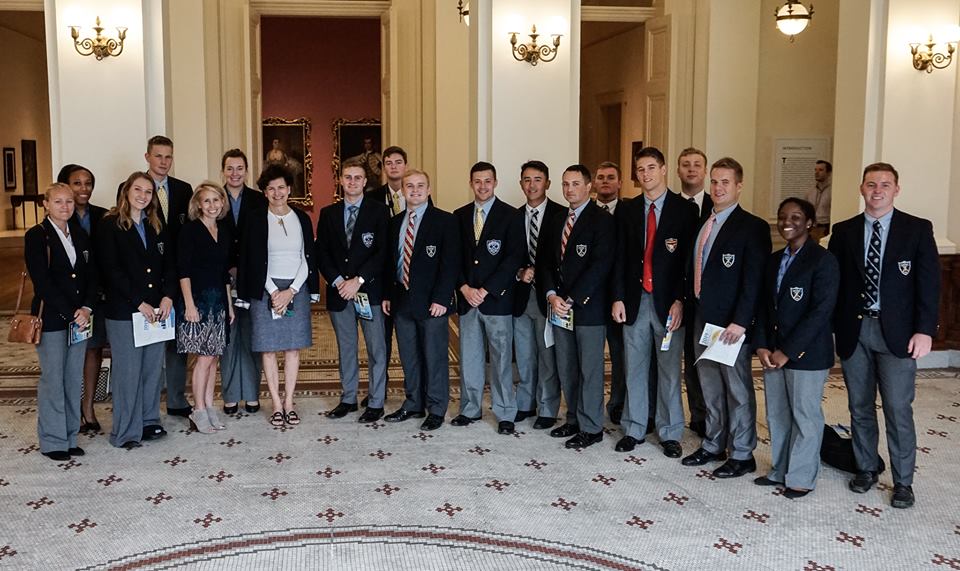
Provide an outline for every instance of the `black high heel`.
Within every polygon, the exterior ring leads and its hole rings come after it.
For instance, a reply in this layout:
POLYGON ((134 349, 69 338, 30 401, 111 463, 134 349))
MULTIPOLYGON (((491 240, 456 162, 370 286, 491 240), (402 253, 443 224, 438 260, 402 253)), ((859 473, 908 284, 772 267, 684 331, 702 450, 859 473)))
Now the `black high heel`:
POLYGON ((88 423, 83 415, 81 415, 81 423, 79 431, 82 432, 99 432, 101 429, 100 423, 96 421, 88 423))
POLYGON ((258 412, 260 409, 260 405, 258 401, 256 404, 250 404, 248 401, 245 405, 245 411, 252 414, 258 412))
POLYGON ((234 405, 228 406, 225 404, 223 408, 223 412, 227 415, 233 415, 237 413, 239 409, 239 404, 237 403, 232 404, 234 405))

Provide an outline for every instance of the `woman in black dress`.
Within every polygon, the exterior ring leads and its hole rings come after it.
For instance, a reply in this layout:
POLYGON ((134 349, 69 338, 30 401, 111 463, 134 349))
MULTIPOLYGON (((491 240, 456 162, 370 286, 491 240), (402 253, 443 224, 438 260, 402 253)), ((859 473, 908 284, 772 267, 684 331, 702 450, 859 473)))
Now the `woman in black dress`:
POLYGON ((228 341, 229 324, 234 321, 234 310, 229 302, 230 292, 229 257, 232 242, 226 225, 221 222, 226 214, 226 194, 222 188, 210 182, 203 182, 196 188, 189 204, 188 215, 190 221, 181 228, 179 237, 178 270, 182 299, 176 337, 179 354, 191 353, 198 356, 192 374, 192 387, 194 399, 193 411, 189 416, 192 428, 202 433, 209 433, 227 428, 219 420, 213 403, 218 359, 223 353, 228 341))

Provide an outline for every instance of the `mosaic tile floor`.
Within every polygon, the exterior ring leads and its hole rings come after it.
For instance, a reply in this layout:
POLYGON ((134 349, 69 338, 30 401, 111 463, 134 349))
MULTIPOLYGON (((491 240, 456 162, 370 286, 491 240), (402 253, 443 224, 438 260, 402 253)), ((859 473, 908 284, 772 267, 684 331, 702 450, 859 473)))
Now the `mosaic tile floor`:
MULTIPOLYGON (((58 464, 41 456, 36 447, 34 404, 6 400, 0 411, 0 568, 233 569, 577 569, 616 570, 745 569, 770 570, 960 569, 960 502, 957 498, 960 378, 955 370, 921 372, 916 407, 919 447, 916 508, 898 511, 889 507, 890 478, 883 474, 880 487, 860 496, 846 490, 847 475, 825 467, 816 492, 800 500, 785 499, 778 491, 751 485, 749 477, 727 482, 664 457, 654 442, 623 455, 612 450, 620 432, 611 429, 600 445, 572 452, 525 421, 512 436, 497 435, 489 411, 483 421, 462 429, 446 425, 432 433, 420 432, 416 419, 397 425, 356 423, 356 415, 334 421, 321 415, 336 403, 336 397, 300 395, 297 406, 305 422, 294 428, 270 428, 264 412, 227 418, 228 429, 213 436, 189 432, 185 419, 164 419, 170 436, 130 452, 111 448, 102 434, 81 437, 86 456, 58 464)), ((825 405, 829 422, 847 422, 842 379, 832 376, 825 405)), ((761 473, 769 466, 769 450, 761 417, 761 442, 757 452, 761 473)), ((97 415, 109 430, 109 403, 102 403, 97 415)), ((690 452, 697 443, 689 433, 683 447, 690 452)), ((394 393, 387 407, 391 411, 401 400, 394 393)))

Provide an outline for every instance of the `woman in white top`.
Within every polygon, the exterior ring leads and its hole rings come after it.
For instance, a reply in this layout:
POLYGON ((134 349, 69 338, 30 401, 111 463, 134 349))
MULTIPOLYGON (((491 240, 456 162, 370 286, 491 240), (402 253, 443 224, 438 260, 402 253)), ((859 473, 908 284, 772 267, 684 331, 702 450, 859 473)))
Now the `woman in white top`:
POLYGON ((293 176, 281 165, 268 165, 257 181, 268 200, 267 208, 251 214, 241 240, 238 273, 238 299, 249 303, 252 326, 251 350, 262 353, 262 363, 273 406, 270 423, 275 426, 299 424, 300 419, 294 408, 293 398, 299 366, 299 350, 312 344, 310 309, 310 293, 318 290, 314 263, 312 223, 306 214, 289 206, 287 202, 293 183, 293 176), (277 351, 284 351, 284 399, 280 399, 277 351))

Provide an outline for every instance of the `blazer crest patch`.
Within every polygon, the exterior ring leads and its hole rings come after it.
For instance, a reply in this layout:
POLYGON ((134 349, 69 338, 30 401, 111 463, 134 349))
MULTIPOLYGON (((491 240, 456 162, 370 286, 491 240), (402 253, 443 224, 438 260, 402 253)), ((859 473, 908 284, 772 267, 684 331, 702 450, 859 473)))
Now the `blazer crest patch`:
POLYGON ((186 218, 186 214, 182 213, 180 214, 179 215, 179 221, 181 225, 185 224, 186 218))
POLYGON ((673 253, 676 249, 679 241, 675 238, 669 238, 665 240, 665 247, 669 253, 673 253))
POLYGON ((374 233, 370 232, 366 232, 361 235, 362 244, 367 248, 371 248, 374 243, 374 233))
POLYGON ((89 263, 89 251, 87 250, 83 250, 82 253, 85 263, 89 263))
POLYGON ((164 243, 162 242, 157 242, 157 248, 161 255, 165 254, 164 253, 164 243))
POLYGON ((791 297, 796 303, 802 300, 804 293, 804 288, 800 287, 790 287, 790 293, 791 297))
POLYGON ((436 255, 437 249, 435 245, 428 245, 425 247, 425 251, 428 257, 432 258, 436 255))
POLYGON ((727 268, 729 268, 733 266, 735 262, 736 257, 734 254, 726 253, 721 256, 721 261, 723 265, 727 268))
POLYGON ((588 248, 588 246, 584 244, 577 244, 576 247, 576 252, 578 256, 583 257, 587 254, 588 248))
POLYGON ((491 239, 486 242, 486 249, 490 255, 495 256, 500 252, 501 248, 501 240, 491 239))
POLYGON ((902 275, 908 276, 912 268, 912 262, 908 260, 898 261, 898 268, 902 275))

